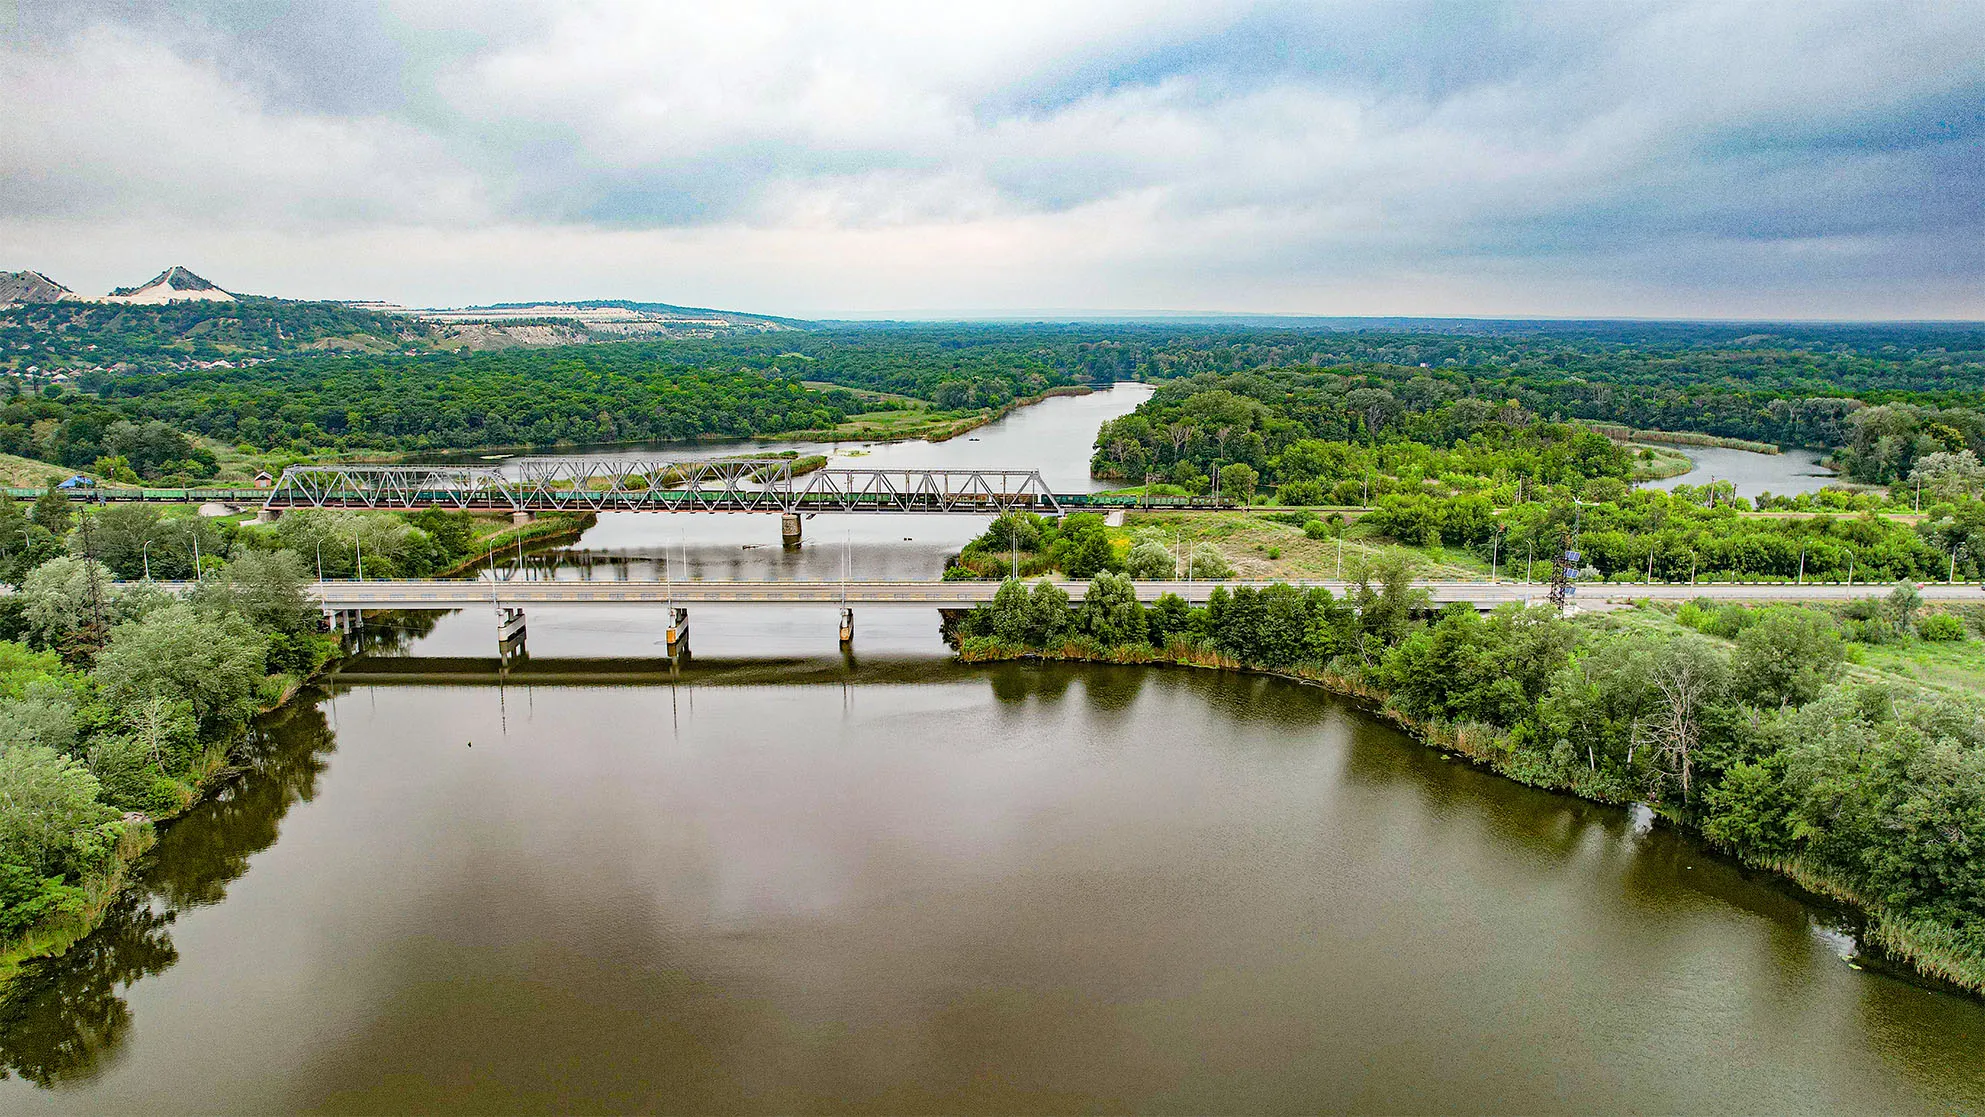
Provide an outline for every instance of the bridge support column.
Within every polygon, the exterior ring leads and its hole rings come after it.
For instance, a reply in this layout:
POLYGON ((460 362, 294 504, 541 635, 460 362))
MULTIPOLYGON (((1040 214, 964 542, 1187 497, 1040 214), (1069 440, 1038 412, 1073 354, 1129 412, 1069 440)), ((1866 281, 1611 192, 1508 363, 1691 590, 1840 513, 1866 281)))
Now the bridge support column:
POLYGON ((852 608, 844 606, 841 610, 841 616, 839 632, 839 639, 842 644, 850 644, 854 637, 854 621, 852 608))
POLYGON ((364 626, 363 614, 361 610, 326 608, 325 613, 326 621, 331 630, 344 635, 361 630, 364 626))
POLYGON ((783 513, 781 517, 781 532, 782 544, 786 547, 795 547, 800 546, 802 535, 801 517, 795 513, 783 513))
POLYGON ((533 513, 525 510, 513 510, 512 515, 512 519, 513 525, 521 525, 530 522, 533 517, 533 513))
POLYGON ((672 654, 677 651, 678 646, 686 642, 689 635, 688 609, 670 606, 670 622, 665 635, 667 650, 672 654))
POLYGON ((513 646, 522 644, 526 635, 526 617, 524 609, 500 606, 496 610, 499 649, 506 652, 513 646))
POLYGON ((276 522, 281 514, 281 509, 267 507, 259 508, 256 514, 256 522, 266 524, 276 522))

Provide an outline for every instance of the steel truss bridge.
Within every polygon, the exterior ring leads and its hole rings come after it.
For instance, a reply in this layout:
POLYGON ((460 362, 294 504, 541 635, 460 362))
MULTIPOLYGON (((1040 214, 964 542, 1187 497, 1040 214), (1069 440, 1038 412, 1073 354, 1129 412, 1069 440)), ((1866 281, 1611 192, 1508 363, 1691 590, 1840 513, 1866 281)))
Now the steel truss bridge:
MULTIPOLYGON (((519 513, 565 511, 596 512, 915 513, 995 514, 1014 508, 1055 516, 1075 508, 1207 509, 1233 506, 1222 499, 1054 494, 1036 469, 883 469, 827 468, 794 474, 791 458, 715 460, 525 458, 494 466, 368 465, 292 466, 269 488, 80 488, 67 491, 73 500, 91 503, 221 503, 273 513, 296 509, 454 510, 519 513)), ((8 489, 17 498, 34 499, 41 488, 8 489)))
POLYGON ((507 468, 443 466, 292 466, 267 489, 78 489, 71 497, 92 502, 209 500, 258 507, 271 514, 294 509, 447 510, 523 513, 565 512, 926 513, 995 514, 1014 508, 1058 516, 1064 504, 1035 470, 981 469, 818 469, 795 475, 790 458, 683 461, 671 459, 584 460, 546 458, 512 461, 507 468))

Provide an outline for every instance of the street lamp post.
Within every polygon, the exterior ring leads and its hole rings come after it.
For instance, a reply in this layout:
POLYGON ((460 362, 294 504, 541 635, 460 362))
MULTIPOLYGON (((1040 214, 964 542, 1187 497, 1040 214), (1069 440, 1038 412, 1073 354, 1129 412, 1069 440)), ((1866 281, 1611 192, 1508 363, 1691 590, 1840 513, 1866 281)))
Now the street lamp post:
POLYGON ((144 568, 144 577, 146 582, 151 582, 152 578, 149 566, 148 551, 151 540, 147 539, 141 548, 141 556, 144 568))

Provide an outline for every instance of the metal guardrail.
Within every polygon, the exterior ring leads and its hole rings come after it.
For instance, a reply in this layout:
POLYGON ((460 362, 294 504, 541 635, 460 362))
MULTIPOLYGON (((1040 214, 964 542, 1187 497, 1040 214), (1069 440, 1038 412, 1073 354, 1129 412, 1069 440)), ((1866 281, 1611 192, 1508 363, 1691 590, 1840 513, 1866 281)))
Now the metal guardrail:
MULTIPOLYGON (((735 605, 910 606, 963 609, 992 599, 1000 584, 993 582, 887 582, 669 581, 653 582, 480 579, 464 580, 327 581, 310 584, 306 592, 326 609, 450 609, 494 605, 509 608, 531 606, 735 605)), ((1645 599, 1683 601, 1704 598, 1723 601, 1842 601, 1886 592, 1887 586, 1829 584, 1589 584, 1581 598, 1584 605, 1645 599)), ((1424 581, 1414 585, 1428 592, 1434 606, 1463 603, 1489 607, 1508 602, 1544 603, 1550 587, 1545 583, 1424 581)), ((1207 601, 1215 589, 1262 588, 1287 583, 1300 590, 1325 588, 1340 596, 1354 589, 1356 584, 1333 580, 1286 583, 1231 581, 1142 581, 1133 583, 1141 600, 1149 602, 1171 593, 1195 603, 1207 601)), ((1985 600, 1978 584, 1923 583, 1918 590, 1926 600, 1985 600)), ((1054 581, 1074 600, 1086 593, 1086 582, 1054 581)), ((184 592, 191 583, 156 583, 163 589, 184 592)))

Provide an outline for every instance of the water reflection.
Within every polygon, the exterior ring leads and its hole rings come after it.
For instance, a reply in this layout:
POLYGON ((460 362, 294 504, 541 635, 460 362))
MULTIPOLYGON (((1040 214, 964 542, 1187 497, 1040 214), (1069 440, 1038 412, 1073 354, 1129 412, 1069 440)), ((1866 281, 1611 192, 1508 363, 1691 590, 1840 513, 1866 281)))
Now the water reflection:
POLYGON ((140 980, 163 972, 179 960, 169 929, 184 910, 222 902, 230 884, 247 872, 249 858, 275 844, 282 821, 295 805, 312 799, 335 741, 321 709, 306 698, 256 726, 237 760, 239 771, 208 798, 170 825, 136 867, 130 884, 113 900, 101 928, 61 956, 28 963, 0 1002, 0 1068, 40 1086, 87 1080, 109 1066, 133 1021, 121 992, 140 980))
POLYGON ((0 1108, 92 1111, 927 1110, 1161 1109, 1908 1110, 1972 1106, 1981 1006, 1849 970, 1813 922, 1826 914, 1659 829, 1638 832, 1625 811, 1544 795, 1431 753, 1315 688, 1231 673, 1016 663, 961 667, 928 655, 590 659, 584 662, 375 654, 338 676, 327 700, 260 727, 244 777, 168 831, 99 936, 25 975, 0 1027, 9 1071, 53 1092, 0 1086, 0 1108), (637 685, 569 685, 580 675, 619 677, 637 685))

